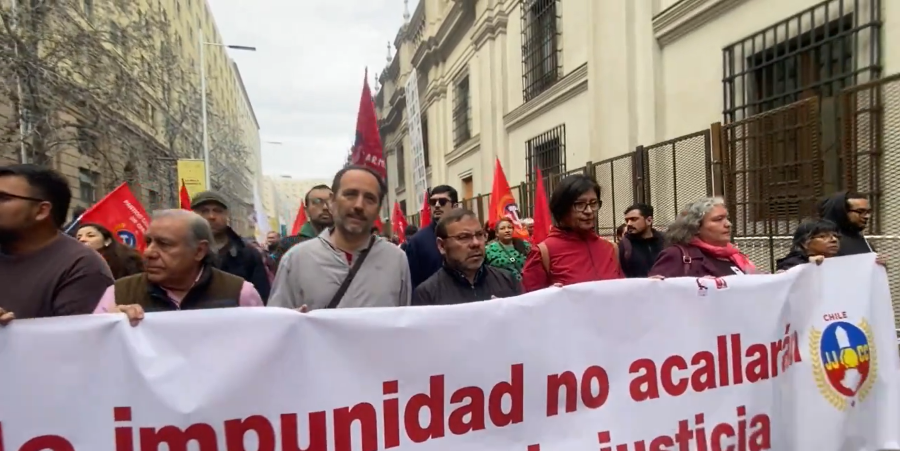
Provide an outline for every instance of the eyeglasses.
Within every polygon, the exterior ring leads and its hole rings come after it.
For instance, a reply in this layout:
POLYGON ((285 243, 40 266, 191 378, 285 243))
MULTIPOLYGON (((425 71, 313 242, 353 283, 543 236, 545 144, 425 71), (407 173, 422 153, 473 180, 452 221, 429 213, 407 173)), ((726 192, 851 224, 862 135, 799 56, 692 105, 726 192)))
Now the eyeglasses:
POLYGON ((588 207, 590 207, 592 211, 599 211, 602 205, 602 201, 597 200, 593 200, 589 202, 583 201, 578 201, 574 202, 573 207, 576 211, 581 212, 586 212, 588 207))
POLYGON ((320 206, 327 203, 329 199, 315 198, 314 198, 309 201, 308 205, 315 206, 320 206))
POLYGON ((473 233, 463 233, 446 237, 452 239, 453 239, 463 244, 470 244, 475 238, 479 241, 485 241, 487 236, 485 232, 481 231, 473 233))
POLYGON ((438 206, 443 207, 451 203, 451 200, 446 198, 432 198, 434 199, 429 199, 429 204, 432 206, 438 206))
POLYGON ((12 193, 0 192, 0 203, 8 202, 14 200, 22 200, 34 202, 46 202, 43 199, 13 194, 12 193))
POLYGON ((871 215, 872 211, 871 209, 852 209, 847 212, 851 213, 855 213, 861 216, 864 216, 871 215))

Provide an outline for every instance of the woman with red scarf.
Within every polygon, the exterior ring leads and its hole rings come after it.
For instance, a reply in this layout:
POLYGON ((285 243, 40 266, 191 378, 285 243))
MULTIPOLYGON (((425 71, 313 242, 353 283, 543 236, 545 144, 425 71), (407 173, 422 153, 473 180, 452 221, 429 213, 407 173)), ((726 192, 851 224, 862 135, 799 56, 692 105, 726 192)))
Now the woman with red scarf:
POLYGON ((676 220, 671 224, 666 232, 667 247, 660 254, 650 272, 650 276, 673 277, 722 277, 732 275, 752 274, 758 272, 752 262, 735 247, 731 244, 731 223, 728 218, 728 211, 722 198, 710 197, 693 202, 685 207, 676 220))

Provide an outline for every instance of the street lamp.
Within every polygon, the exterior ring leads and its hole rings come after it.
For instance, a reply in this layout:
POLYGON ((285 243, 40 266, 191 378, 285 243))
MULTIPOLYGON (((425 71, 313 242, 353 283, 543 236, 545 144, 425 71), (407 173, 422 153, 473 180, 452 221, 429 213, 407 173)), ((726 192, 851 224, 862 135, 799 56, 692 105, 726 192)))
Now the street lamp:
POLYGON ((206 75, 205 66, 204 47, 208 45, 218 47, 223 47, 237 50, 256 51, 255 47, 235 45, 229 45, 217 43, 212 43, 204 41, 202 28, 198 29, 199 45, 199 58, 201 82, 201 100, 203 144, 203 155, 205 174, 205 185, 207 189, 211 189, 210 174, 210 164, 209 145, 206 90, 206 75))

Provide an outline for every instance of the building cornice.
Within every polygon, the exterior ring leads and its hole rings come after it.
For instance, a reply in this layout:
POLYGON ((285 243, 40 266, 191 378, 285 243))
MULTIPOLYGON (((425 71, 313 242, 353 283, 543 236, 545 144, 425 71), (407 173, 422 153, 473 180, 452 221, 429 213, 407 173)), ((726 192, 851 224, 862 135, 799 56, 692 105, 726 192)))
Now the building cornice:
POLYGON ((459 30, 466 17, 467 8, 474 5, 468 0, 453 0, 451 7, 441 21, 434 35, 423 39, 414 52, 411 60, 412 66, 422 70, 426 68, 437 59, 444 60, 445 58, 444 51, 449 43, 449 37, 459 30))
POLYGON ((504 116, 504 125, 509 132, 529 122, 536 117, 544 113, 583 92, 587 91, 588 85, 588 69, 587 64, 583 64, 551 87, 530 101, 525 103, 504 116))
POLYGON ((473 154, 480 150, 480 134, 471 138, 464 143, 458 146, 452 151, 446 154, 446 163, 448 166, 460 160, 461 159, 473 154))
POLYGON ((720 15, 726 11, 737 6, 747 0, 681 0, 658 14, 652 19, 653 34, 661 47, 671 43, 720 15))
POLYGON ((475 49, 478 50, 488 41, 506 33, 510 13, 517 4, 517 2, 510 2, 505 9, 503 4, 494 7, 487 10, 477 19, 473 29, 471 40, 475 49))

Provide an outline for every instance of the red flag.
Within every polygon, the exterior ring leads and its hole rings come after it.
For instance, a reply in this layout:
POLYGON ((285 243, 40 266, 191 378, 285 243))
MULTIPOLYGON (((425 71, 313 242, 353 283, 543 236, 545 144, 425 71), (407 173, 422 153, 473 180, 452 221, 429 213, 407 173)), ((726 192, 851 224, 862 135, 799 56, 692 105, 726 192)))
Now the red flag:
POLYGON ((399 203, 395 201, 391 219, 393 234, 399 238, 400 243, 406 242, 405 231, 408 225, 407 221, 400 207, 399 203))
POLYGON ((540 169, 536 167, 536 184, 533 208, 533 212, 534 229, 532 239, 532 244, 537 245, 547 238, 552 224, 551 216, 548 202, 544 186, 542 174, 540 169))
POLYGON ((489 205, 488 218, 489 227, 494 228, 498 220, 502 218, 507 218, 511 219, 514 227, 514 236, 524 239, 528 239, 528 234, 521 223, 518 214, 518 208, 506 178, 499 159, 496 159, 493 184, 489 205))
POLYGON ((124 244, 143 252, 146 246, 144 236, 149 226, 149 220, 146 211, 133 194, 126 183, 123 183, 86 211, 82 216, 81 223, 95 223, 108 229, 124 244))
POLYGON ((429 201, 429 194, 427 190, 424 194, 423 206, 420 212, 420 223, 419 227, 422 228, 427 227, 431 222, 431 217, 429 201))
POLYGON ((298 235, 300 231, 303 226, 307 222, 307 218, 305 210, 305 206, 302 201, 299 209, 295 217, 294 223, 293 223, 290 235, 293 236, 298 235))
POLYGON ((377 217, 373 224, 373 227, 377 229, 379 234, 382 232, 383 227, 383 223, 380 217, 381 216, 377 217))
POLYGON ((186 187, 184 180, 182 178, 182 184, 180 190, 180 208, 187 210, 191 210, 191 198, 186 187))
POLYGON ((368 167, 376 171, 382 178, 386 178, 386 169, 382 145, 379 132, 374 102, 368 83, 367 68, 358 112, 355 141, 351 156, 351 164, 368 167))

